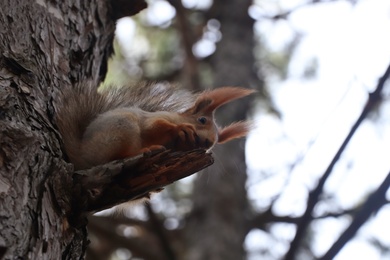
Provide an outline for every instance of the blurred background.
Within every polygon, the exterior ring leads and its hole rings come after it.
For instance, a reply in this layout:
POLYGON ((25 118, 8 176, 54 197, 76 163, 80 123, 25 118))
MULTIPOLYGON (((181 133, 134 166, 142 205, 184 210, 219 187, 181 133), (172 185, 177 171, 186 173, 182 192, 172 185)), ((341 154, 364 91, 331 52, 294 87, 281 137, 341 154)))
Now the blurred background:
POLYGON ((87 258, 96 260, 103 259, 187 260, 288 259, 390 259, 390 210, 388 189, 390 182, 390 85, 386 80, 390 73, 390 1, 384 0, 150 0, 148 8, 132 18, 124 18, 118 21, 114 56, 110 61, 110 69, 105 83, 124 85, 144 80, 173 82, 194 91, 230 85, 256 89, 258 93, 253 97, 232 103, 218 111, 217 121, 221 126, 237 120, 250 119, 255 121, 256 127, 246 139, 217 146, 213 151, 215 162, 212 167, 167 187, 164 191, 153 195, 149 203, 129 205, 99 213, 89 219, 90 245, 87 258))

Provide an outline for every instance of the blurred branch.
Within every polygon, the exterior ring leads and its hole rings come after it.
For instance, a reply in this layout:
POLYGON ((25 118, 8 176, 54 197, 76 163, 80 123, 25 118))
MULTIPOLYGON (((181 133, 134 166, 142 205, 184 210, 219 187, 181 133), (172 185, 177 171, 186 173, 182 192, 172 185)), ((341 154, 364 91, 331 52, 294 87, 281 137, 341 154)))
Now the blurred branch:
POLYGON ((349 226, 339 238, 324 255, 324 256, 319 259, 323 259, 321 260, 333 259, 343 246, 355 235, 358 230, 368 219, 372 214, 376 212, 384 205, 388 203, 386 197, 386 193, 390 185, 390 171, 385 179, 381 184, 377 190, 369 197, 361 208, 354 217, 352 222, 349 226))
POLYGON ((194 55, 192 49, 194 44, 196 40, 193 34, 193 29, 192 29, 188 19, 188 13, 183 5, 181 0, 166 0, 176 9, 176 13, 178 24, 179 30, 182 39, 182 43, 186 56, 184 68, 187 75, 184 76, 189 80, 186 81, 189 85, 190 90, 197 91, 201 90, 200 85, 199 75, 198 68, 198 60, 194 55))
MULTIPOLYGON (((305 7, 310 6, 317 4, 321 4, 334 2, 341 1, 339 0, 312 0, 305 3, 298 5, 295 7, 289 10, 282 12, 279 13, 275 15, 269 16, 263 16, 263 18, 267 19, 276 20, 283 19, 287 19, 289 15, 298 10, 305 7)), ((351 4, 355 4, 357 0, 348 0, 351 4)))
POLYGON ((101 241, 97 241, 97 245, 98 244, 104 245, 103 250, 100 246, 95 249, 92 245, 89 251, 90 253, 92 252, 97 255, 102 254, 100 251, 104 250, 104 253, 109 255, 113 253, 116 249, 121 248, 125 248, 131 251, 134 256, 139 257, 150 260, 157 260, 168 259, 166 258, 162 258, 160 250, 156 247, 151 245, 155 244, 153 240, 147 240, 148 236, 142 235, 141 237, 137 236, 131 237, 125 237, 118 234, 118 226, 115 222, 115 218, 108 222, 107 219, 100 219, 99 217, 95 217, 90 219, 88 227, 92 232, 101 241))
POLYGON ((171 244, 176 240, 181 240, 179 232, 167 230, 163 225, 162 221, 158 217, 152 209, 150 205, 146 204, 146 208, 149 218, 145 221, 142 220, 129 218, 122 215, 108 216, 91 216, 88 218, 89 222, 88 228, 90 232, 100 240, 99 244, 104 244, 104 248, 91 246, 88 253, 89 259, 100 259, 92 256, 94 255, 111 254, 118 248, 118 246, 129 249, 135 255, 144 259, 165 259, 174 260, 178 258, 171 244), (122 229, 126 226, 135 228, 138 232, 136 234, 129 238, 119 234, 118 231, 122 225, 122 229), (145 247, 145 244, 150 244, 151 246, 145 247))
POLYGON ((132 218, 127 217, 121 214, 113 214, 115 215, 102 216, 92 215, 88 217, 88 220, 91 221, 107 222, 108 223, 115 222, 116 225, 120 225, 133 226, 140 227, 146 230, 150 230, 152 229, 150 224, 148 221, 132 218))
POLYGON ((298 224, 296 234, 290 245, 290 248, 286 255, 285 259, 290 260, 295 259, 295 255, 303 238, 304 238, 307 228, 311 222, 313 218, 312 213, 315 206, 319 200, 320 195, 322 194, 324 185, 326 181, 330 175, 335 165, 356 131, 363 121, 372 110, 381 102, 382 98, 382 92, 385 82, 389 78, 390 74, 390 64, 389 66, 384 74, 380 79, 376 88, 374 92, 369 93, 368 99, 364 108, 359 117, 355 123, 352 127, 346 138, 333 158, 325 172, 320 179, 315 189, 310 192, 309 195, 306 211, 304 213, 298 224))
POLYGON ((169 240, 167 235, 167 231, 164 227, 162 222, 155 213, 152 208, 150 204, 147 204, 146 207, 150 220, 152 226, 154 231, 154 234, 157 236, 162 247, 163 252, 165 253, 166 259, 173 260, 177 259, 176 255, 170 243, 173 240, 169 240))
MULTIPOLYGON (((267 224, 274 223, 279 223, 296 224, 300 223, 302 217, 280 216, 274 215, 270 207, 268 210, 257 215, 255 217, 248 221, 248 231, 249 231, 254 228, 265 229, 267 224)), ((334 217, 335 218, 347 215, 351 215, 357 212, 357 208, 351 208, 353 209, 348 209, 338 212, 330 212, 319 216, 312 219, 316 220, 334 217)))

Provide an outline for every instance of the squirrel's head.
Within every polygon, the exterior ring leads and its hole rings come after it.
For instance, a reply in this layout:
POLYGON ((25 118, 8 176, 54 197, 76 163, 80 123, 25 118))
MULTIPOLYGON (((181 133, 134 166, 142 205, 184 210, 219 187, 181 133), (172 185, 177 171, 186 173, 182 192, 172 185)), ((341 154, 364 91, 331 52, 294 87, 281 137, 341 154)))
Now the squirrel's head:
POLYGON ((245 136, 249 132, 252 127, 251 123, 243 121, 241 122, 236 122, 224 128, 221 128, 216 125, 214 118, 214 113, 217 108, 236 99, 244 97, 256 91, 255 90, 236 87, 223 87, 212 90, 206 91, 199 94, 193 106, 183 113, 187 118, 191 118, 191 124, 195 125, 196 131, 199 138, 199 147, 210 149, 217 143, 224 143, 233 139, 245 136))

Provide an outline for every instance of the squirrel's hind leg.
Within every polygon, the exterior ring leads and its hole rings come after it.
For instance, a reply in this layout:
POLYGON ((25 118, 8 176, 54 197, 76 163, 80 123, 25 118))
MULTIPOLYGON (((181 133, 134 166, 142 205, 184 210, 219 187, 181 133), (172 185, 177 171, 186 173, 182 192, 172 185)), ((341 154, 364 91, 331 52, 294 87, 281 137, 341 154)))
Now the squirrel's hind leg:
POLYGON ((141 147, 139 119, 137 113, 132 113, 131 110, 120 110, 118 109, 101 114, 93 121, 88 126, 83 136, 81 148, 81 156, 85 164, 81 168, 88 168, 97 165, 107 163, 111 161, 128 157, 134 156, 140 153, 141 147))

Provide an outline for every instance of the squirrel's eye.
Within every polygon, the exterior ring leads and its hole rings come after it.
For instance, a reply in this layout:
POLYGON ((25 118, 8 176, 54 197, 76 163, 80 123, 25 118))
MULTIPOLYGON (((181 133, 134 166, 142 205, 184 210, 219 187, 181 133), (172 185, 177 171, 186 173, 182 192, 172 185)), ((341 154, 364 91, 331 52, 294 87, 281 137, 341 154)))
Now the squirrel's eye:
POLYGON ((206 125, 207 119, 206 117, 205 117, 199 117, 198 120, 198 122, 204 125, 205 123, 206 125))

